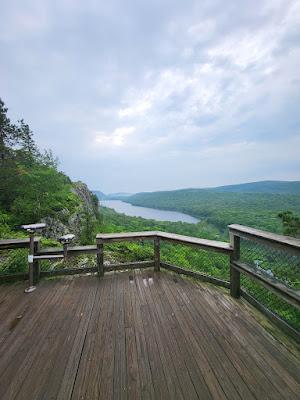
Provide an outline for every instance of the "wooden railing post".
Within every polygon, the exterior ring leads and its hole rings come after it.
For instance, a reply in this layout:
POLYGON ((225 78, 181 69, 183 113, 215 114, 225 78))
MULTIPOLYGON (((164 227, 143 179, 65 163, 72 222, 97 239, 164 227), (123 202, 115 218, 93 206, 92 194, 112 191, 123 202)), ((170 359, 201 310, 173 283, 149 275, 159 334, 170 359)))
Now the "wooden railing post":
POLYGON ((98 275, 99 277, 103 277, 104 275, 104 246, 103 242, 97 242, 97 261, 98 275))
POLYGON ((154 270, 158 272, 159 270, 160 272, 160 239, 159 237, 155 237, 154 240, 154 270))
POLYGON ((233 251, 230 257, 230 292, 231 296, 235 298, 239 298, 240 296, 240 272, 236 269, 234 267, 232 263, 240 258, 240 237, 230 232, 230 240, 233 251))

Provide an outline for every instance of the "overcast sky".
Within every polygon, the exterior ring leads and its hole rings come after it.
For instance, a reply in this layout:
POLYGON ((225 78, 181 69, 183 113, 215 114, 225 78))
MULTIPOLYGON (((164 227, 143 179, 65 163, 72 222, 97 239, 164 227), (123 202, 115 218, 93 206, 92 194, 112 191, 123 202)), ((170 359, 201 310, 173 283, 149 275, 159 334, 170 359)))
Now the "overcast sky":
POLYGON ((41 148, 51 148, 60 160, 60 168, 74 180, 83 180, 93 189, 98 189, 107 193, 123 191, 130 192, 219 185, 269 179, 300 180, 300 1, 296 0, 197 0, 111 0, 107 1, 91 0, 28 1, 0 0, 0 95, 9 109, 9 115, 13 121, 22 118, 30 125, 41 148))

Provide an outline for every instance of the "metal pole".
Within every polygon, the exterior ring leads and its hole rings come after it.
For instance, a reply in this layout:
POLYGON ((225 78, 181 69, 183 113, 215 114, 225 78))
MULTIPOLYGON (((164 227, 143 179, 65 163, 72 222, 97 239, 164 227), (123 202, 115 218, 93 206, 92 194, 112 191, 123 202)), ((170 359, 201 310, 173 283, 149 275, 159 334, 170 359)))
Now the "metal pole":
POLYGON ((28 231, 30 234, 30 238, 29 253, 28 257, 29 271, 29 286, 26 290, 25 288, 25 293, 29 293, 33 292, 36 288, 34 285, 34 269, 33 271, 34 265, 34 231, 32 230, 28 230, 28 231))

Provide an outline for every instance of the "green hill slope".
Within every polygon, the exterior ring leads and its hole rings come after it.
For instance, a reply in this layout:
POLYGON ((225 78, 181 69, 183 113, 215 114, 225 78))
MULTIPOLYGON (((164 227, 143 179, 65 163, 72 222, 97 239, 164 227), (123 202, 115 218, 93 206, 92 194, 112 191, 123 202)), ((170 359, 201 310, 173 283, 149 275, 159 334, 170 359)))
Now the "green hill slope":
POLYGON ((260 182, 255 182, 239 184, 222 186, 211 189, 210 190, 221 192, 249 193, 257 193, 292 194, 300 194, 300 181, 258 181, 260 182))
POLYGON ((299 214, 300 207, 300 196, 296 194, 250 193, 241 193, 201 189, 187 189, 183 190, 146 193, 139 193, 123 200, 135 205, 169 210, 180 211, 194 216, 200 219, 205 219, 221 230, 225 230, 228 224, 237 223, 281 233, 282 231, 282 224, 278 217, 278 213, 285 210, 289 210, 299 214))

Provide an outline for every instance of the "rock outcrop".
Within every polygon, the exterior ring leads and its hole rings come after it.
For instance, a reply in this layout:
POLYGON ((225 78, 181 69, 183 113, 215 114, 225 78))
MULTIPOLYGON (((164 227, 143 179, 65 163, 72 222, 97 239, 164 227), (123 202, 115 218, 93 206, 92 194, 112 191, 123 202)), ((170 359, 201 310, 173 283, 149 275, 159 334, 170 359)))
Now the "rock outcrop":
POLYGON ((47 226, 43 232, 43 236, 53 239, 57 239, 61 236, 67 233, 75 233, 75 243, 81 241, 83 235, 86 235, 89 230, 96 222, 99 211, 98 208, 98 203, 91 191, 90 191, 85 183, 79 181, 74 183, 73 182, 72 191, 79 199, 79 203, 80 203, 75 212, 71 213, 68 209, 64 209, 58 212, 56 216, 54 216, 43 218, 42 222, 45 222, 47 226))

